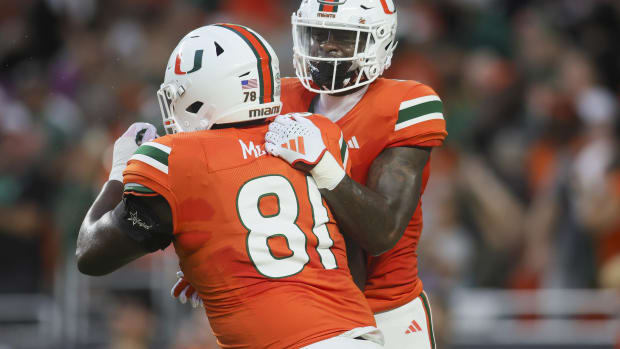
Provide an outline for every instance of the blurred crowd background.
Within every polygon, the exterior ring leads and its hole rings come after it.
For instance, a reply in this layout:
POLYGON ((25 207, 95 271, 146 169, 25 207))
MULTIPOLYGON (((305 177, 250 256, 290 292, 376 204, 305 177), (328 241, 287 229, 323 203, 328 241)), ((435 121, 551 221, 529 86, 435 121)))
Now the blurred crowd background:
MULTIPOLYGON (((439 348, 620 348, 620 1, 611 0, 394 0, 399 12, 399 45, 387 77, 418 80, 432 86, 444 100, 449 136, 444 147, 433 151, 431 180, 423 198, 425 227, 419 249, 421 276, 431 300, 439 348)), ((176 304, 167 293, 177 278, 174 251, 159 252, 104 278, 79 276, 73 256, 78 229, 84 214, 107 177, 114 140, 134 121, 152 122, 163 132, 155 96, 170 52, 183 35, 196 27, 220 21, 250 25, 271 43, 280 58, 282 76, 293 76, 290 16, 298 5, 298 0, 107 0, 2 0, 0 8, 0 348, 216 348, 203 312, 176 304)))

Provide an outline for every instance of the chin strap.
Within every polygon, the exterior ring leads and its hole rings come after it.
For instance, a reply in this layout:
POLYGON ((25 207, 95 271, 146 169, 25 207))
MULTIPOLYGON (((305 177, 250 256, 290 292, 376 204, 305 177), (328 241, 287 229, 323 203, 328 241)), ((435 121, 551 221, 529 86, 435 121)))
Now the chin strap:
POLYGON ((356 79, 359 71, 358 69, 350 70, 352 66, 352 62, 342 62, 337 65, 335 75, 336 73, 336 78, 333 82, 334 74, 334 69, 335 63, 326 61, 320 61, 318 62, 311 62, 309 65, 310 72, 312 79, 319 87, 324 88, 332 89, 332 83, 334 83, 333 89, 340 89, 346 87, 345 80, 347 85, 356 79))

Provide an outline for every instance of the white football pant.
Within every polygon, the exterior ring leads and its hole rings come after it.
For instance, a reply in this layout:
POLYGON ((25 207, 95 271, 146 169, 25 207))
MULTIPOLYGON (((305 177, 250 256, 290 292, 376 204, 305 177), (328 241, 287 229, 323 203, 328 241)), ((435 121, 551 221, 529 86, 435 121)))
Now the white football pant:
POLYGON ((384 349, 436 349, 435 342, 432 326, 432 320, 429 302, 424 291, 422 294, 410 302, 400 307, 387 311, 374 314, 377 326, 383 333, 385 342, 384 349))

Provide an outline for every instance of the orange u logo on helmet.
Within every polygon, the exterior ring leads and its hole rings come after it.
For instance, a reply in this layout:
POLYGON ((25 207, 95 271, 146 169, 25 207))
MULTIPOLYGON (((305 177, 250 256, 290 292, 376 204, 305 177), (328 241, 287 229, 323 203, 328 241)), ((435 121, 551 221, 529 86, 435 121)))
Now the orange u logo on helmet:
POLYGON ((175 64, 175 74, 179 75, 183 75, 195 72, 202 68, 202 62, 203 50, 196 50, 194 56, 194 63, 193 67, 190 71, 184 72, 181 69, 181 52, 178 53, 176 57, 175 64))

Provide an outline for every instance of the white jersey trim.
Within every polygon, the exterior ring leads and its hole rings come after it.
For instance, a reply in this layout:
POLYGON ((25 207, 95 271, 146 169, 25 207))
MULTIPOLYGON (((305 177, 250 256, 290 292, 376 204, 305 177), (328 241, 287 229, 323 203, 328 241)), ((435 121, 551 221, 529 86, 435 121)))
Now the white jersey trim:
POLYGON ((441 99, 436 95, 428 95, 430 96, 426 96, 420 97, 406 101, 401 102, 399 109, 400 110, 406 109, 420 104, 432 101, 441 101, 441 99))
POLYGON ((145 163, 166 174, 168 174, 168 166, 167 166, 156 160, 148 156, 141 154, 135 154, 129 159, 132 160, 136 160, 145 163))

